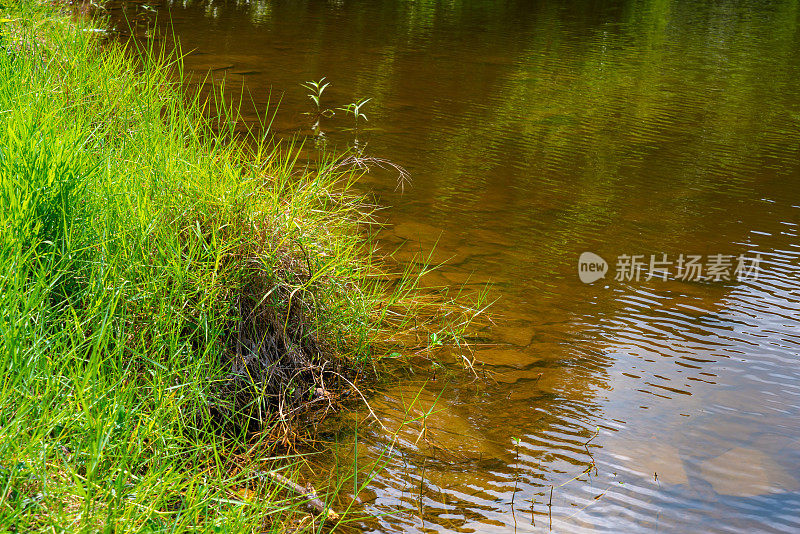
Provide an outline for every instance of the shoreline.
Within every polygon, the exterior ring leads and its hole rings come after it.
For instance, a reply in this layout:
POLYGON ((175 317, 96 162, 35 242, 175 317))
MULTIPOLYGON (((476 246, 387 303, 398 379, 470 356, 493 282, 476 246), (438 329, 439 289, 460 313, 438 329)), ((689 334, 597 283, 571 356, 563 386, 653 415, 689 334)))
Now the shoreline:
MULTIPOLYGON (((4 419, 0 439, 0 477, 8 488, 0 523, 18 530, 98 530, 122 523, 125 530, 203 530, 252 531, 302 513, 303 499, 278 490, 282 484, 254 482, 248 474, 278 442, 288 445, 295 441, 294 424, 303 413, 334 411, 342 394, 353 390, 358 374, 369 373, 378 331, 381 300, 376 286, 367 283, 375 268, 358 231, 371 214, 363 199, 350 190, 358 176, 329 157, 314 170, 298 174, 292 163, 293 147, 228 142, 236 132, 213 127, 237 122, 229 108, 210 114, 199 96, 188 95, 167 71, 180 65, 175 57, 153 48, 126 54, 119 45, 99 44, 92 27, 42 4, 22 2, 4 8, 0 89, 4 128, 0 174, 4 185, 3 294, 7 325, 2 354, 8 373, 0 397, 4 419)), ((282 461, 293 472, 301 460, 282 461)))

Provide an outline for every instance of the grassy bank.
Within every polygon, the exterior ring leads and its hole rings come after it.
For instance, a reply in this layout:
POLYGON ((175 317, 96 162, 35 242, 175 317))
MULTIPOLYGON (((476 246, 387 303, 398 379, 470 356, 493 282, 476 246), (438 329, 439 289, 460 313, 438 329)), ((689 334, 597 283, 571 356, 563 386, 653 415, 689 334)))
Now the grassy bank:
POLYGON ((386 319, 393 320, 392 332, 402 331, 406 317, 392 314, 392 303, 406 296, 402 291, 387 299, 369 279, 373 271, 369 246, 358 235, 370 212, 350 190, 355 177, 332 159, 299 171, 291 147, 275 148, 265 141, 229 143, 236 114, 210 118, 200 99, 187 98, 179 85, 180 65, 151 52, 126 54, 114 46, 100 46, 96 33, 41 5, 23 1, 3 5, 0 62, 0 358, 4 371, 0 388, 0 530, 33 531, 254 532, 270 528, 299 505, 250 469, 262 468, 273 443, 288 440, 295 417, 311 411, 330 409, 334 395, 349 388, 359 369, 371 365, 375 340, 386 336, 386 319))

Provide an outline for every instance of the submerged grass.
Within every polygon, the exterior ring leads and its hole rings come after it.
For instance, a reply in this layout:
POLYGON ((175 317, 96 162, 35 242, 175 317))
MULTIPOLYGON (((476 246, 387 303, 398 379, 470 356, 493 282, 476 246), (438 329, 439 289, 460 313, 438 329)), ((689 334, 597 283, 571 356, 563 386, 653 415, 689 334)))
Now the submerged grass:
MULTIPOLYGON (((0 66, 0 363, 4 371, 0 384, 0 531, 254 532, 271 529, 299 506, 276 486, 251 474, 273 458, 273 443, 289 441, 298 415, 333 407, 337 394, 351 389, 359 373, 373 366, 376 347, 393 346, 403 337, 427 344, 418 334, 426 303, 413 297, 407 277, 387 296, 361 229, 372 210, 352 189, 356 176, 336 158, 323 159, 313 168, 299 168, 293 147, 275 147, 263 138, 234 144, 236 115, 231 109, 210 115, 203 99, 188 97, 180 85, 180 61, 152 48, 130 54, 115 46, 100 46, 94 32, 43 4, 23 1, 2 5, 0 66)), ((453 308, 449 334, 457 336, 470 317, 453 308)))

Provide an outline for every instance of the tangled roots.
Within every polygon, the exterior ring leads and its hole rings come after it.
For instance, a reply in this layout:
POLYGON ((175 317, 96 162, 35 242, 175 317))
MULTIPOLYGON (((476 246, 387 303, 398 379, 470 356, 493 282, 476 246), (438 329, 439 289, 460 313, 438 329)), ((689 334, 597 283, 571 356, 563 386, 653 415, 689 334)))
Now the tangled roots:
POLYGON ((230 326, 224 356, 229 372, 212 385, 208 406, 208 414, 217 427, 229 432, 238 432, 245 428, 248 432, 269 431, 287 438, 297 416, 311 412, 320 417, 335 407, 336 400, 347 393, 344 365, 334 349, 324 341, 325 337, 314 320, 317 313, 317 298, 312 290, 275 282, 275 277, 251 277, 247 291, 243 291, 235 302, 237 320, 230 326))

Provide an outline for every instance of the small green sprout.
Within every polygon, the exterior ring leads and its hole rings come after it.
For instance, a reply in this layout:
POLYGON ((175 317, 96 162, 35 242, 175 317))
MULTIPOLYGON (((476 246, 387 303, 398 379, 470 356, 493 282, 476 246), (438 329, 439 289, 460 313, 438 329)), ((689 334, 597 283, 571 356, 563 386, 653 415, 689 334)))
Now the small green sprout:
POLYGON ((371 100, 371 98, 362 98, 343 107, 341 107, 336 109, 343 111, 347 114, 353 115, 355 122, 355 126, 358 127, 359 118, 365 121, 369 121, 367 117, 361 110, 365 104, 371 100))
POLYGON ((335 113, 329 109, 322 110, 320 106, 320 102, 322 95, 327 87, 331 85, 330 82, 325 82, 326 78, 324 77, 317 81, 310 80, 299 85, 309 91, 308 97, 315 105, 317 116, 321 116, 330 117, 335 113))

